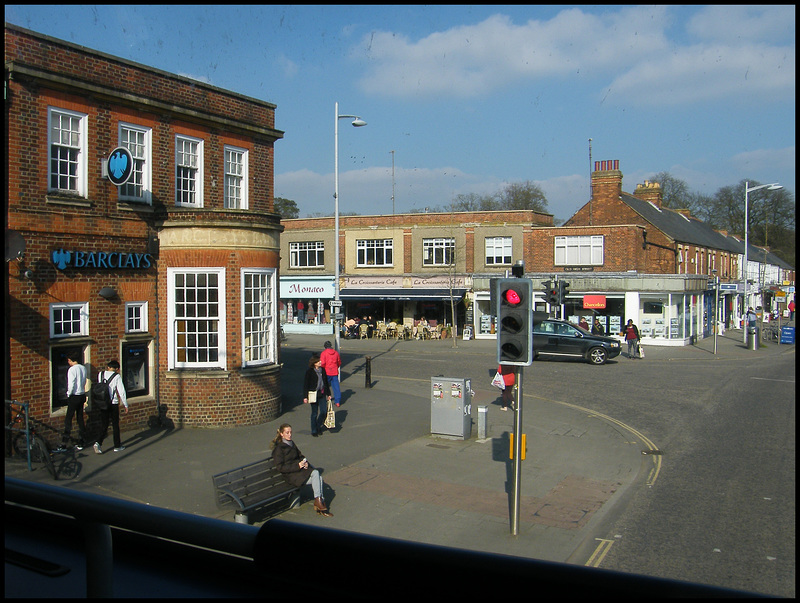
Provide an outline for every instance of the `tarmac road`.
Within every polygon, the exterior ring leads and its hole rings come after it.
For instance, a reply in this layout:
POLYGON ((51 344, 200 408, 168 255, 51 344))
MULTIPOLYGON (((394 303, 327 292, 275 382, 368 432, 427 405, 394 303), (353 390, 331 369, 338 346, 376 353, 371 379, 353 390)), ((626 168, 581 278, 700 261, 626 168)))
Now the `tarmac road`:
MULTIPOLYGON (((600 375, 605 379, 641 362, 647 364, 708 357, 711 340, 680 348, 648 348, 648 358, 642 361, 619 357, 604 367, 558 362, 536 363, 525 372, 522 427, 527 436, 527 455, 522 467, 519 533, 512 536, 510 516, 513 464, 508 458, 508 435, 512 430, 514 413, 500 411, 497 392, 488 384, 496 367, 494 341, 433 341, 419 342, 343 341, 343 405, 337 410, 337 427, 318 438, 310 438, 309 409, 299 402, 299 386, 310 352, 320 352, 326 337, 291 335, 282 347, 284 406, 281 417, 264 425, 226 429, 162 428, 123 433, 124 452, 96 455, 89 449, 57 458, 61 477, 59 485, 199 515, 233 520, 232 513, 219 511, 214 504, 211 475, 270 455, 269 443, 282 422, 293 424, 296 442, 313 464, 322 468, 332 518, 318 517, 309 501, 280 515, 282 520, 459 548, 600 567, 615 544, 607 531, 638 490, 650 488, 664 470, 658 444, 642 426, 607 412, 615 406, 599 407, 595 395, 566 396, 564 383, 574 379, 582 391, 600 375), (467 440, 431 435, 430 377, 440 375, 473 379, 472 430, 467 440), (487 438, 477 439, 477 407, 487 406, 487 438), (366 357, 371 358, 371 387, 365 387, 366 357)), ((781 352, 776 346, 754 351, 744 349, 734 334, 720 339, 720 359, 781 352)), ((24 465, 6 461, 6 475, 53 483, 43 471, 28 473, 24 465)))

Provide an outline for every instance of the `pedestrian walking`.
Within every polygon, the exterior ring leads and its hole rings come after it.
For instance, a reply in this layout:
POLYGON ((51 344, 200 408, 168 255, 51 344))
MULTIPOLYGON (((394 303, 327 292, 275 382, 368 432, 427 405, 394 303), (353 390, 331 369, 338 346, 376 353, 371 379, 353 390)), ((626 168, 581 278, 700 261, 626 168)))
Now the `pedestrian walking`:
POLYGON ((794 298, 789 302, 788 306, 789 314, 790 312, 789 320, 793 320, 795 309, 795 300, 794 298))
POLYGON ((120 365, 118 361, 112 359, 107 364, 107 370, 98 372, 98 383, 108 380, 107 386, 110 394, 111 403, 108 408, 99 410, 101 417, 101 427, 100 436, 94 444, 94 451, 98 454, 102 454, 102 445, 110 421, 112 425, 114 449, 116 453, 125 449, 121 442, 119 422, 119 409, 122 404, 127 415, 128 409, 126 390, 120 372, 120 365))
POLYGON ((78 428, 78 438, 77 450, 82 450, 85 445, 86 431, 84 413, 84 406, 87 398, 86 393, 87 371, 78 354, 73 352, 68 354, 67 361, 69 366, 67 374, 67 405, 62 443, 58 450, 66 450, 71 440, 71 426, 74 415, 78 428))
POLYGON ((320 357, 313 354, 309 360, 309 366, 305 374, 303 384, 303 403, 311 405, 311 432, 313 437, 317 437, 322 430, 324 419, 327 413, 327 402, 331 400, 331 392, 328 379, 322 367, 320 357), (319 406, 324 403, 324 407, 319 406))
POLYGON ((624 337, 628 345, 628 358, 636 358, 638 355, 638 346, 640 337, 638 329, 631 319, 629 319, 625 328, 622 334, 624 337))
POLYGON ((279 427, 276 438, 272 442, 274 466, 288 483, 298 488, 307 484, 311 484, 314 498, 314 506, 317 513, 326 517, 333 517, 328 509, 323 497, 323 488, 324 484, 319 471, 312 467, 292 439, 292 426, 286 422, 279 427))
POLYGON ((604 328, 600 322, 599 319, 595 318, 594 322, 591 329, 591 334, 595 335, 605 336, 605 332, 604 328))
POLYGON ((324 345, 324 349, 320 356, 321 362, 329 383, 335 406, 339 408, 341 401, 340 375, 341 361, 340 354, 334 349, 330 341, 325 341, 324 345))
POLYGON ((515 373, 514 366, 506 365, 498 365, 498 371, 502 377, 505 387, 502 391, 501 400, 501 410, 506 412, 510 408, 514 411, 513 399, 514 401, 515 373))

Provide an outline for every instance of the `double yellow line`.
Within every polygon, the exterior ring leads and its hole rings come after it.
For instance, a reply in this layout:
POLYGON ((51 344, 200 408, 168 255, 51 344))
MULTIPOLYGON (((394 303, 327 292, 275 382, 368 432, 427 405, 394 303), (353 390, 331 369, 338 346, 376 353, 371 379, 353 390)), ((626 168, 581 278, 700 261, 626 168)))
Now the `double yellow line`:
MULTIPOLYGON (((650 456, 653 461, 653 466, 650 471, 647 478, 646 485, 650 486, 654 485, 660 473, 662 465, 661 455, 659 450, 652 441, 639 431, 620 421, 601 413, 595 412, 580 406, 570 403, 553 400, 546 400, 552 402, 578 410, 586 412, 589 417, 594 416, 609 422, 618 426, 632 434, 641 441, 647 450, 642 450, 642 454, 650 456)), ((585 566, 598 568, 610 550, 615 541, 610 539, 596 538, 599 543, 594 551, 585 564, 585 566)))

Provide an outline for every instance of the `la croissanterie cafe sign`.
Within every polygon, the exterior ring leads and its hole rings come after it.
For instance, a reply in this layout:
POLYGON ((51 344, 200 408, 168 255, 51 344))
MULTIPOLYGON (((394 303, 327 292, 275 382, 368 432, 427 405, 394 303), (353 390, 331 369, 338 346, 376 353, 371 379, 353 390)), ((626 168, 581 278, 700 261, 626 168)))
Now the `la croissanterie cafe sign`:
POLYGON ((90 252, 66 250, 62 249, 52 251, 51 258, 53 262, 60 271, 68 268, 89 269, 138 269, 142 270, 150 268, 153 264, 153 256, 149 253, 105 252, 101 251, 95 252, 90 252))

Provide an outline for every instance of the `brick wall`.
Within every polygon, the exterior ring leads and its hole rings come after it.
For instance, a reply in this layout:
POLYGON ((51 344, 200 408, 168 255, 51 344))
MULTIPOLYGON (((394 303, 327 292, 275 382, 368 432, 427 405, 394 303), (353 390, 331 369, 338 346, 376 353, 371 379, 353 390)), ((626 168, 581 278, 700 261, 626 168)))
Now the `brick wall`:
POLYGON ((248 249, 237 243, 230 249, 173 249, 154 256, 154 264, 146 270, 57 269, 49 257, 52 250, 151 252, 150 239, 173 221, 208 230, 238 228, 253 232, 280 232, 280 221, 273 211, 274 141, 283 135, 274 129, 274 105, 7 25, 5 31, 5 54, 8 77, 6 101, 8 142, 8 227, 22 234, 27 246, 23 259, 9 262, 9 380, 5 396, 30 402, 34 416, 47 423, 56 437, 63 426, 63 414, 51 407, 52 355, 66 346, 83 348, 91 379, 112 358, 120 359, 121 342, 132 338, 125 333, 125 301, 148 302, 149 332, 134 337, 153 348, 153 377, 149 396, 133 398, 130 413, 121 416, 122 430, 142 427, 157 414, 156 403, 167 405, 168 415, 176 424, 212 427, 260 423, 276 417, 280 410, 280 370, 278 365, 242 369, 240 274, 241 267, 279 267, 278 245, 248 249), (227 371, 168 371, 166 267, 170 265, 226 267, 227 371), (48 108, 52 106, 87 114, 87 194, 85 198, 48 193, 48 108), (116 187, 101 176, 101 162, 117 144, 120 121, 152 128, 152 206, 120 202, 116 187), (197 210, 175 207, 175 133, 187 133, 204 140, 204 208, 197 210), (247 149, 249 156, 249 210, 224 210, 224 145, 247 149), (50 338, 50 303, 88 302, 89 332, 86 337, 50 338), (100 288, 109 286, 120 294, 108 301, 97 295, 100 288), (32 279, 24 276, 27 269, 34 271, 32 279))

